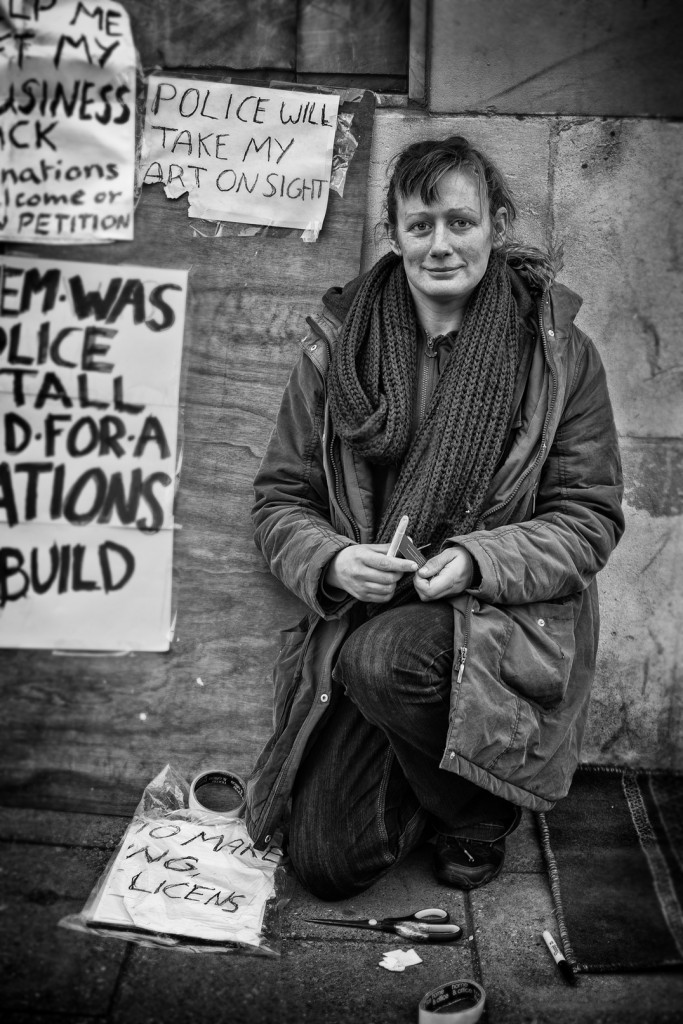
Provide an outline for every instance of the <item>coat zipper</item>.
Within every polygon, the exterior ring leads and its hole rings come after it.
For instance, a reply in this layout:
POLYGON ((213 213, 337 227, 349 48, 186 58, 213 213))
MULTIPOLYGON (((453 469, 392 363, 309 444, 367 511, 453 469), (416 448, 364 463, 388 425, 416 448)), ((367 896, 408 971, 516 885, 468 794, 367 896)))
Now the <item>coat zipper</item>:
POLYGON ((519 479, 513 491, 507 499, 487 511, 480 517, 478 526, 486 519, 498 512, 513 501, 522 484, 530 474, 534 471, 547 447, 547 437, 551 411, 553 410, 556 402, 558 386, 555 372, 548 354, 547 342, 543 320, 542 304, 539 308, 539 324, 544 352, 550 371, 552 383, 551 398, 543 429, 540 448, 533 463, 519 479))
POLYGON ((339 507, 347 520, 352 532, 354 540, 358 543, 360 542, 360 532, 346 500, 342 492, 340 482, 339 475, 334 453, 334 435, 332 431, 328 449, 331 469, 333 475, 335 496, 339 507))
MULTIPOLYGON (((345 518, 355 541, 360 543, 360 532, 346 500, 341 490, 340 477, 334 454, 334 432, 330 429, 328 449, 331 470, 334 481, 334 491, 338 506, 345 518)), ((329 339, 322 329, 311 317, 307 317, 307 322, 314 332, 328 348, 328 353, 330 346, 329 339)), ((327 408, 326 382, 325 384, 324 407, 327 408)), ((326 427, 323 431, 323 445, 325 442, 326 427)))
POLYGON ((456 686, 460 686, 464 673, 466 660, 468 654, 470 630, 471 626, 471 615, 474 597, 468 596, 465 614, 465 630, 463 640, 463 645, 458 648, 459 662, 459 666, 456 681, 456 686))
MULTIPOLYGON (((422 422, 425 412, 429 377, 431 376, 431 371, 429 362, 423 362, 421 380, 420 397, 419 418, 418 423, 422 422)), ((436 358, 437 352, 434 346, 435 339, 427 335, 426 340, 425 356, 429 359, 436 358)))

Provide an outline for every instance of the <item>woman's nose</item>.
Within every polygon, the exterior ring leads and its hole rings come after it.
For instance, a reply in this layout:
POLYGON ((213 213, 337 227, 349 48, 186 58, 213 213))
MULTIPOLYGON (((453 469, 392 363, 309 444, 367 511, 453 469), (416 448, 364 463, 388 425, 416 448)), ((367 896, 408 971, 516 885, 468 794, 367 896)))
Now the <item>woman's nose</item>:
POLYGON ((448 228, 437 224, 434 228, 432 236, 431 253, 436 256, 446 255, 452 251, 452 242, 448 228))

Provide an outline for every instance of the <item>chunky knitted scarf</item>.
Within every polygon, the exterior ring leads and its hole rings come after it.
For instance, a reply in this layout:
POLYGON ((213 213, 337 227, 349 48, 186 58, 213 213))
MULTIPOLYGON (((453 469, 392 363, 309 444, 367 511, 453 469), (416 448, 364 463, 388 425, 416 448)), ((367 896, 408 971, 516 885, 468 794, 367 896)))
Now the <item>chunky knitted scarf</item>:
POLYGON ((389 541, 402 515, 410 516, 409 532, 416 545, 429 544, 433 555, 447 537, 473 530, 507 435, 518 357, 518 317, 504 258, 493 252, 485 275, 469 303, 454 346, 440 376, 425 415, 412 441, 410 435, 415 392, 417 326, 412 298, 401 259, 391 253, 379 260, 363 280, 345 320, 327 377, 333 427, 346 445, 372 463, 400 465, 398 478, 375 535, 376 543, 389 541))

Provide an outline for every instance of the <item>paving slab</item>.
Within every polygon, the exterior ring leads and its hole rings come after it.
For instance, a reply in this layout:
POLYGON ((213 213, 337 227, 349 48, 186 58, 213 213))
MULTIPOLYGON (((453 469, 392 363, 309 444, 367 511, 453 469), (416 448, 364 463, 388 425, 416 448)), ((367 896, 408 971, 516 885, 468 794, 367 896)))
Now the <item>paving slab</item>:
POLYGON ((3 1024, 53 1024, 57 1021, 61 1024, 107 1024, 107 1018, 103 1016, 88 1016, 60 1013, 58 1017, 50 1013, 35 1013, 34 1011, 8 1010, 3 1013, 3 1024))
POLYGON ((506 856, 503 871, 503 875, 511 872, 534 873, 541 873, 546 871, 543 855, 539 843, 538 830, 534 814, 524 809, 519 826, 513 834, 506 839, 506 856))
POLYGON ((62 917, 79 911, 108 861, 109 853, 101 850, 85 850, 13 843, 1 845, 2 867, 0 874, 0 891, 2 942, 0 953, 3 1012, 30 1015, 30 1020, 38 1020, 41 1014, 61 1014, 60 1019, 76 1019, 80 1016, 101 1016, 106 1015, 125 951, 125 946, 60 928, 58 923, 62 917))
POLYGON ((71 813, 38 809, 0 807, 0 841, 25 842, 53 845, 87 847, 111 850, 115 848, 130 821, 129 817, 116 817, 83 813, 71 813))
POLYGON ((489 885, 471 894, 476 941, 482 967, 482 983, 486 991, 490 1024, 587 1024, 679 1024, 683 1018, 683 974, 652 973, 637 975, 581 975, 574 987, 564 982, 542 939, 542 930, 547 929, 559 939, 547 878, 541 875, 511 873, 500 877, 489 885))
POLYGON ((192 956, 175 951, 136 949, 129 962, 114 1007, 111 1024, 187 1024, 188 1020, 210 1020, 216 1024, 233 1021, 243 1024, 297 1024, 301 1022, 341 1024, 357 1020, 373 1024, 415 1024, 418 1004, 425 992, 454 977, 472 977, 471 944, 409 946, 386 935, 384 942, 285 940, 279 961, 250 957, 192 956), (400 973, 389 972, 379 966, 382 953, 395 948, 415 948, 423 962, 400 973))
MULTIPOLYGON (((289 938, 350 940, 349 929, 309 923, 304 919, 312 917, 330 917, 366 919, 399 915, 433 907, 448 911, 452 921, 467 931, 467 908, 464 894, 439 884, 434 877, 431 868, 433 848, 428 843, 414 852, 403 862, 363 893, 351 899, 329 902, 319 900, 308 893, 297 883, 285 916, 283 934, 289 938)), ((391 935, 358 930, 354 941, 382 943, 394 941, 391 935)))

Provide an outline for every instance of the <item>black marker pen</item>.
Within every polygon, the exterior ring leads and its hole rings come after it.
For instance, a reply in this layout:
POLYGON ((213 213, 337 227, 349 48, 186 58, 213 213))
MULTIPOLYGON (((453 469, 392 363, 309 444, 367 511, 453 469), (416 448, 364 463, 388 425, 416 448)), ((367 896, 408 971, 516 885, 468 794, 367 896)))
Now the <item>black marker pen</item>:
POLYGON ((565 980, 572 985, 576 985, 576 977, 570 965, 557 945, 550 932, 545 929, 542 934, 548 948, 565 980))

